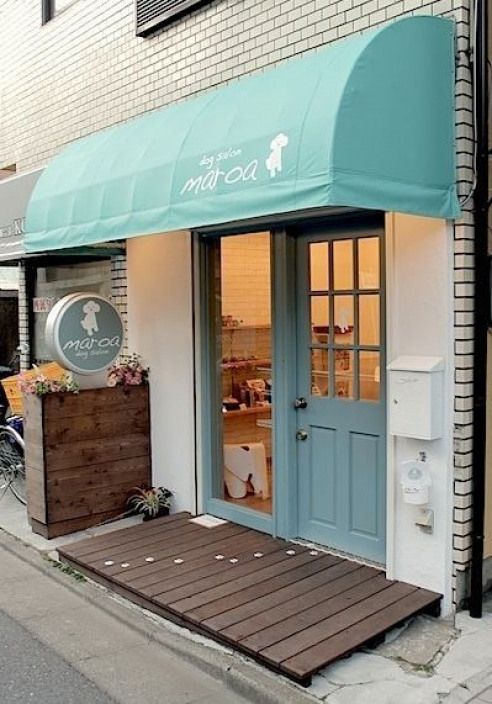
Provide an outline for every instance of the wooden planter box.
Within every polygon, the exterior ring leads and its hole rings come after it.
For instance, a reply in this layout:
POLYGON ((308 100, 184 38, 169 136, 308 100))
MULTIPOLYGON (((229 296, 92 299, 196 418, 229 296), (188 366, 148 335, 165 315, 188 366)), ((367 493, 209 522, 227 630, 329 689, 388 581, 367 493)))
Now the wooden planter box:
POLYGON ((119 387, 85 390, 78 393, 56 393, 43 396, 25 395, 25 421, 27 504, 28 515, 33 531, 49 538, 60 536, 98 524, 123 512, 128 492, 134 486, 151 483, 149 392, 148 385, 128 388, 119 387))

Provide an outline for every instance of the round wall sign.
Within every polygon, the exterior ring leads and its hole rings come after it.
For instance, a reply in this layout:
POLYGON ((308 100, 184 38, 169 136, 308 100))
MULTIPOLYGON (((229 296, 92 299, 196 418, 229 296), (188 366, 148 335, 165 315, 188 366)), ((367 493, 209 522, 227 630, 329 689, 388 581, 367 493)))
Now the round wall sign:
POLYGON ((46 327, 46 340, 53 357, 62 367, 80 374, 87 375, 95 374, 104 370, 116 360, 122 348, 124 328, 119 312, 108 300, 98 294, 84 293, 73 293, 62 298, 53 307, 48 316, 46 327))

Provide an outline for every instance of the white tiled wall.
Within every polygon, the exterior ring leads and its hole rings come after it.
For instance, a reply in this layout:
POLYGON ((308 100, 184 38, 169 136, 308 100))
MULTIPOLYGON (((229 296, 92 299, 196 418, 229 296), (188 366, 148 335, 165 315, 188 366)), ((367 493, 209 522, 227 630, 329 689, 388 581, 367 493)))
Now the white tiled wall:
POLYGON ((230 315, 242 325, 250 326, 271 325, 270 260, 270 237, 268 233, 258 233, 251 235, 246 235, 224 238, 221 243, 222 273, 222 314, 226 316, 230 315))
MULTIPOLYGON (((0 44, 2 48, 2 69, 0 73, 0 166, 16 162, 18 173, 46 164, 66 143, 90 133, 273 64, 295 54, 299 54, 408 13, 446 15, 456 19, 458 48, 457 87, 458 182, 461 195, 468 193, 473 176, 473 143, 470 66, 469 62, 470 0, 216 0, 147 39, 135 37, 133 0, 75 1, 51 21, 41 28, 41 0, 2 0, 0 7, 0 44)), ((469 211, 455 229, 455 337, 456 373, 455 432, 455 570, 463 573, 470 557, 470 521, 473 348, 472 334, 474 273, 472 260, 474 231, 469 211)), ((21 326, 25 323, 21 307, 21 326)))

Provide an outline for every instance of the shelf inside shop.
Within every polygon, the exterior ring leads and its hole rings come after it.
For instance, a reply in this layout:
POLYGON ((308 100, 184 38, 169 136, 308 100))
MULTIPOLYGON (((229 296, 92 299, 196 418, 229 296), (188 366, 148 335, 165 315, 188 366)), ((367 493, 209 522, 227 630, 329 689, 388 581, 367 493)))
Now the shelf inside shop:
POLYGON ((259 367, 268 367, 268 369, 261 370, 270 372, 272 370, 267 366, 271 364, 271 360, 267 359, 249 359, 245 360, 241 360, 220 363, 223 370, 231 370, 251 368, 258 369, 259 371, 259 367))
POLYGON ((223 417, 234 417, 250 415, 256 415, 264 413, 270 413, 272 409, 271 405, 266 406, 258 406, 250 407, 243 409, 228 411, 223 411, 223 417))

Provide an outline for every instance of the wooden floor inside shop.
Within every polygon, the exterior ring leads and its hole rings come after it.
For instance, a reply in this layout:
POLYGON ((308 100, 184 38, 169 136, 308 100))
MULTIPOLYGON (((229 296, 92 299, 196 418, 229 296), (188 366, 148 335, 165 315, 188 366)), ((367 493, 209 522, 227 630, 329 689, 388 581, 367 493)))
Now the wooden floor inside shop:
POLYGON ((272 537, 229 522, 210 528, 191 522, 189 513, 180 513, 67 545, 59 550, 61 560, 145 608, 247 654, 268 667, 306 685, 310 682, 312 675, 331 662, 365 645, 377 642, 385 632, 412 616, 422 612, 438 614, 440 595, 405 583, 387 580, 383 571, 303 546, 272 537))

